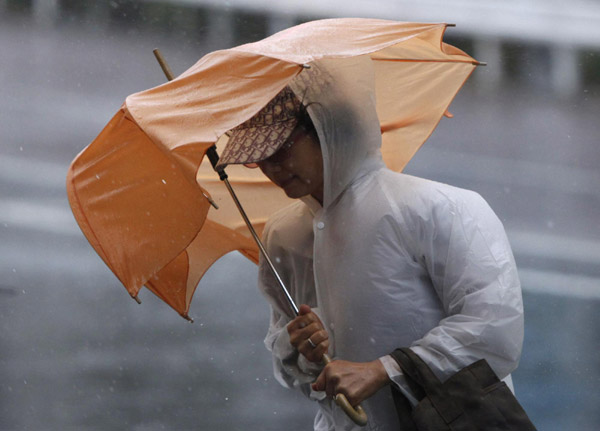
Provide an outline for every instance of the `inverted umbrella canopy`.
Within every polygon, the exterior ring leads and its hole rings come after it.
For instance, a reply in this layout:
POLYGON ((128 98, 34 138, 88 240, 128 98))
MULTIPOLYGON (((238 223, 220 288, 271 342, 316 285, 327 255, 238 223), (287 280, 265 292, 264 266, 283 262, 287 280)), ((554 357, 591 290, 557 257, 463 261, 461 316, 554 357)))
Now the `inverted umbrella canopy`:
MULTIPOLYGON (((77 156, 70 166, 67 179, 68 197, 77 222, 90 243, 135 299, 144 285, 186 318, 194 291, 203 274, 218 258, 231 251, 238 250, 254 262, 258 262, 258 251, 226 190, 208 162, 202 163, 207 149, 217 142, 217 148, 226 140, 225 132, 249 119, 314 60, 369 55, 375 69, 377 110, 381 125, 383 158, 389 168, 400 171, 434 130, 461 86, 479 63, 463 52, 441 41, 447 24, 418 24, 369 19, 329 19, 306 23, 280 32, 261 41, 208 54, 176 79, 157 87, 130 96, 96 139, 77 156), (220 210, 210 209, 209 196, 220 205, 220 210)), ((228 169, 229 178, 257 231, 261 231, 268 216, 291 201, 258 170, 231 165, 228 169)))

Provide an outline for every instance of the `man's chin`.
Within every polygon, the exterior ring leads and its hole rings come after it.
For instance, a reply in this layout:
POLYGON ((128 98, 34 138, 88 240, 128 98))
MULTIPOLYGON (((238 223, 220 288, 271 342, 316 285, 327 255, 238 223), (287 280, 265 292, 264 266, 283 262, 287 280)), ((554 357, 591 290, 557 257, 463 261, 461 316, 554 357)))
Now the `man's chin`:
POLYGON ((288 197, 294 199, 299 199, 309 194, 305 191, 301 191, 294 188, 284 188, 283 190, 288 197))

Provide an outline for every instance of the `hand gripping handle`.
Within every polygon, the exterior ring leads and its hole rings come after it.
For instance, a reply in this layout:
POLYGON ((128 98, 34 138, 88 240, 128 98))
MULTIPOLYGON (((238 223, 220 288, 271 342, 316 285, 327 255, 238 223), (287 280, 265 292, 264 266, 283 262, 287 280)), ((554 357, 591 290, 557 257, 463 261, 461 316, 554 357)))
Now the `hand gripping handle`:
MULTIPOLYGON (((360 426, 366 426, 368 418, 363 408, 359 404, 355 407, 352 406, 347 399, 344 394, 336 394, 334 398, 336 403, 348 416, 354 423, 360 426)), ((323 362, 327 365, 332 361, 330 357, 325 353, 323 356, 323 362)))

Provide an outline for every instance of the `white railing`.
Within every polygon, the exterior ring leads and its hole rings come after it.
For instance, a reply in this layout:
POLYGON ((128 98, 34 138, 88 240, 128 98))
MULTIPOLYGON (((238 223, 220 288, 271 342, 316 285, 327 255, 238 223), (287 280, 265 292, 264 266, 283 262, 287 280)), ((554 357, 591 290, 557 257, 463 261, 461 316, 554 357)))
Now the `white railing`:
POLYGON ((600 2, 591 0, 413 0, 287 0, 283 1, 261 0, 141 0, 147 2, 161 2, 191 6, 208 6, 214 8, 260 12, 282 17, 306 16, 325 17, 357 16, 383 18, 408 21, 443 22, 451 22, 457 24, 457 32, 479 37, 497 37, 593 48, 600 47, 600 2))
MULTIPOLYGON (((447 35, 467 37, 473 41, 473 56, 479 60, 487 62, 489 67, 477 76, 483 86, 491 89, 503 82, 503 60, 502 47, 504 43, 516 41, 525 45, 545 46, 549 51, 549 58, 544 62, 532 65, 534 74, 544 73, 556 93, 567 97, 578 94, 582 87, 579 63, 579 52, 587 50, 600 51, 600 0, 462 0, 245 0, 138 0, 147 3, 162 3, 190 7, 204 7, 210 15, 207 37, 208 46, 228 47, 233 45, 234 26, 239 25, 233 18, 233 12, 242 11, 262 14, 268 18, 267 34, 271 34, 295 24, 299 19, 349 16, 382 18, 406 21, 455 23, 456 27, 451 29, 447 35)), ((56 16, 60 2, 56 0, 33 0, 33 13, 41 20, 56 16)), ((111 7, 107 0, 104 9, 111 7)))

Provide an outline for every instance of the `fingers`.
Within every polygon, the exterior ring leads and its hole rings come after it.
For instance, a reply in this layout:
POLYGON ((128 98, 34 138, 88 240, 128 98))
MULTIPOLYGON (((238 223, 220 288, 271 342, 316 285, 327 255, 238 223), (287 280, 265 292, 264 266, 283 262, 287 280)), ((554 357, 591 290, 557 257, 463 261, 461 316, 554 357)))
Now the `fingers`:
POLYGON ((302 304, 299 309, 299 314, 300 316, 305 315, 311 313, 311 307, 305 304, 302 304))
POLYGON ((340 388, 338 387, 340 382, 340 375, 335 369, 335 365, 327 364, 322 371, 315 382, 312 385, 312 389, 315 391, 324 391, 328 398, 333 398, 338 393, 340 393, 340 388))
POLYGON ((353 407, 371 396, 381 388, 389 383, 389 378, 385 369, 379 360, 365 363, 357 363, 340 360, 336 360, 325 366, 321 373, 313 384, 312 389, 316 391, 325 391, 327 397, 332 398, 338 394, 344 394, 353 407))
POLYGON ((290 331, 288 330, 290 336, 290 340, 291 344, 297 347, 303 342, 304 342, 310 337, 313 343, 317 344, 327 338, 327 333, 322 327, 322 326, 316 323, 311 323, 311 324, 303 328, 290 331))
POLYGON ((291 344, 304 356, 310 361, 317 363, 321 362, 324 353, 328 352, 329 344, 329 336, 318 316, 314 313, 308 305, 304 304, 299 307, 299 315, 287 325, 287 330, 289 334, 291 344))
POLYGON ((307 327, 300 330, 295 331, 290 334, 290 343, 303 355, 310 361, 317 363, 321 362, 324 353, 326 353, 329 347, 329 338, 327 332, 318 325, 312 324, 307 327))
POLYGON ((317 363, 321 362, 324 354, 327 353, 329 346, 329 341, 327 332, 323 330, 314 333, 305 340, 301 342, 297 350, 306 357, 309 361, 317 363))
POLYGON ((317 379, 311 386, 314 391, 324 391, 326 387, 326 385, 325 368, 319 375, 317 379))
POLYGON ((315 332, 311 333, 307 338, 306 341, 309 346, 313 349, 317 348, 321 343, 328 341, 329 337, 327 332, 323 329, 320 329, 315 332))
MULTIPOLYGON (((289 332, 294 330, 301 329, 313 323, 316 323, 321 326, 323 325, 317 315, 311 311, 307 312, 309 313, 301 314, 289 323, 287 327, 289 332)), ((304 306, 301 306, 301 311, 304 306)))

